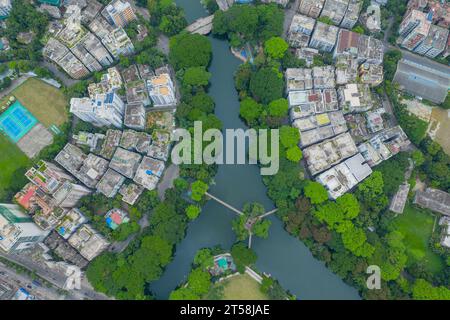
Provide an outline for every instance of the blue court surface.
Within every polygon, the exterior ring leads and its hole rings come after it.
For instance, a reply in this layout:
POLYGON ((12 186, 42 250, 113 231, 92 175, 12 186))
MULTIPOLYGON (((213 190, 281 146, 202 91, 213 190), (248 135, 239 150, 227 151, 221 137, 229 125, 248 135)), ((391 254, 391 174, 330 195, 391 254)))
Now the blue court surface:
POLYGON ((0 130, 6 133, 7 136, 15 143, 17 142, 37 124, 38 121, 17 99, 7 110, 0 115, 0 130))

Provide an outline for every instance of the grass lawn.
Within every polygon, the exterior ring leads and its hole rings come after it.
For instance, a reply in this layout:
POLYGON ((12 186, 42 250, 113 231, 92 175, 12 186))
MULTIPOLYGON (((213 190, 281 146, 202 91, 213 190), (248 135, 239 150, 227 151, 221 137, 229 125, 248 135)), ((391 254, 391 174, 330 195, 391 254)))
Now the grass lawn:
POLYGON ((248 275, 246 274, 240 274, 224 281, 220 283, 216 283, 215 286, 223 286, 223 296, 222 300, 270 300, 265 294, 260 291, 260 284, 248 275))
POLYGON ((2 192, 5 188, 10 185, 11 180, 13 173, 17 170, 21 168, 30 166, 30 160, 26 156, 18 147, 13 144, 4 136, 0 133, 0 192, 2 192))
MULTIPOLYGON (((40 80, 34 78, 30 78, 21 85, 12 91, 11 94, 15 96, 44 126, 48 127, 52 125, 60 126, 68 121, 68 116, 66 111, 66 107, 68 103, 66 98, 62 91, 40 80)), ((2 101, 2 102, 9 98, 7 95, 2 101)))
POLYGON ((420 209, 407 205, 403 214, 398 216, 393 223, 393 229, 401 232, 404 236, 404 242, 407 247, 407 251, 410 262, 419 260, 424 261, 426 266, 431 273, 438 273, 443 271, 444 265, 441 257, 432 251, 429 246, 429 240, 431 236, 435 217, 420 209))

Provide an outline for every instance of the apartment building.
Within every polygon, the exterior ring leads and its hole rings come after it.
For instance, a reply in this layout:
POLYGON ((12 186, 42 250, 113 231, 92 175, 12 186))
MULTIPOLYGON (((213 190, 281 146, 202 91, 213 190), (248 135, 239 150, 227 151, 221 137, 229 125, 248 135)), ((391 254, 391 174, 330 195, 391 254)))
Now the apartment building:
POLYGON ((449 36, 449 30, 445 28, 435 25, 431 25, 428 34, 424 39, 419 46, 414 49, 414 52, 424 55, 431 58, 434 58, 441 54, 446 48, 448 36, 449 36))
POLYGON ((357 23, 362 5, 362 1, 360 0, 350 0, 345 14, 340 25, 341 29, 342 28, 352 29, 355 25, 357 23))
POLYGON ((23 213, 18 205, 12 204, 0 204, 0 249, 7 252, 14 252, 26 249, 43 240, 48 233, 42 230, 36 225, 34 224, 32 220, 27 214, 23 213))
POLYGON ((301 0, 299 5, 298 12, 313 18, 318 18, 323 8, 323 7, 325 0, 301 0))
POLYGON ((92 21, 89 25, 89 29, 99 38, 102 43, 108 50, 114 58, 118 58, 121 55, 129 55, 134 53, 134 47, 131 40, 127 35, 123 28, 119 27, 114 27, 108 23, 104 18, 98 17, 92 21))
POLYGON ((11 12, 12 6, 12 1, 10 0, 0 0, 0 19, 6 19, 9 15, 10 10, 11 12))
POLYGON ((320 15, 320 17, 326 17, 330 18, 332 22, 336 25, 340 25, 346 13, 349 1, 350 0, 326 0, 324 6, 320 15))
POLYGON ((316 26, 312 35, 309 46, 325 52, 332 52, 336 42, 338 34, 339 28, 335 26, 333 26, 317 21, 316 26))
POLYGON ((175 106, 177 102, 175 94, 175 89, 173 83, 169 74, 167 73, 163 73, 153 77, 149 80, 147 82, 150 98, 152 99, 154 107, 163 106, 175 106))
POLYGON ((137 18, 132 7, 128 1, 120 0, 114 0, 103 9, 102 14, 109 23, 117 27, 124 27, 130 22, 137 18))
POLYGON ((114 126, 121 129, 123 122, 123 117, 125 110, 125 104, 116 93, 112 92, 104 94, 97 94, 94 99, 88 98, 72 98, 70 102, 70 112, 76 115, 76 116, 84 121, 89 122, 96 126, 114 126))
POLYGON ((420 45, 427 36, 431 26, 431 19, 432 15, 416 10, 411 10, 405 17, 399 27, 400 41, 401 46, 409 50, 413 50, 420 45))
POLYGON ((296 48, 303 47, 307 47, 311 36, 313 32, 315 24, 315 19, 309 17, 304 15, 296 14, 293 18, 292 22, 289 29, 288 37, 288 41, 291 47, 296 48))

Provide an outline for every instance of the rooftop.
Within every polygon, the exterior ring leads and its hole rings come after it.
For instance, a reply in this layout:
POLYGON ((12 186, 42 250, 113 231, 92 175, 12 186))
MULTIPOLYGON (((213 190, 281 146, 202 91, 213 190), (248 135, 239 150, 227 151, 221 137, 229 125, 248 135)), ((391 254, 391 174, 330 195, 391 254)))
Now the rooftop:
POLYGON ((450 216, 450 194, 443 191, 436 189, 428 188, 424 191, 417 191, 415 196, 414 203, 420 206, 440 213, 445 215, 450 216))
POLYGON ((97 256, 109 246, 109 243, 89 225, 84 224, 69 238, 68 242, 85 258, 89 261, 93 259, 97 256))
POLYGON ((119 147, 116 151, 110 163, 110 168, 111 168, 128 178, 133 179, 140 162, 141 158, 139 154, 129 151, 119 147))
POLYGON ((98 191, 103 194, 108 198, 112 198, 116 195, 119 190, 121 186, 125 181, 125 177, 110 168, 109 168, 97 185, 97 191, 98 191))
POLYGON ((159 160, 147 157, 144 157, 137 171, 135 176, 134 181, 149 190, 155 189, 158 182, 164 170, 165 166, 164 161, 159 160))

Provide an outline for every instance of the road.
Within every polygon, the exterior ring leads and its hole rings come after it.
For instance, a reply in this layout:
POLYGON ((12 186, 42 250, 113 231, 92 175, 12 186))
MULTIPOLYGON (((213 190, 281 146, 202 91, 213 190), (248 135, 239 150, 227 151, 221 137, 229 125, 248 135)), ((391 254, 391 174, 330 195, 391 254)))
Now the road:
POLYGON ((165 171, 163 177, 161 181, 158 185, 158 194, 161 199, 164 199, 165 193, 166 190, 172 187, 173 187, 173 182, 179 175, 179 168, 177 165, 171 164, 165 171))
POLYGON ((52 72, 59 81, 60 81, 67 87, 71 86, 79 82, 80 80, 73 79, 71 78, 65 73, 58 69, 58 67, 54 64, 47 61, 42 61, 38 64, 42 67, 46 68, 52 72))
MULTIPOLYGON (((56 287, 65 290, 64 286, 67 280, 67 276, 49 268, 41 265, 32 260, 28 257, 24 255, 12 254, 6 254, 0 251, 0 256, 10 261, 22 266, 35 273, 39 276, 52 284, 56 287)), ((82 300, 87 299, 100 300, 104 300, 109 299, 105 295, 95 292, 87 280, 83 276, 80 290, 71 290, 69 294, 71 294, 65 299, 74 300, 82 300)))
POLYGON ((300 0, 295 0, 295 2, 291 4, 290 2, 288 5, 289 6, 285 11, 285 15, 283 27, 283 30, 285 38, 287 38, 288 31, 291 24, 294 16, 296 13, 297 9, 299 6, 299 4, 300 0))
POLYGON ((18 273, 13 269, 4 265, 5 264, 0 263, 1 280, 16 287, 23 287, 38 299, 41 300, 61 300, 65 297, 60 294, 53 288, 48 288, 44 286, 37 286, 33 284, 33 279, 27 275, 18 273))

